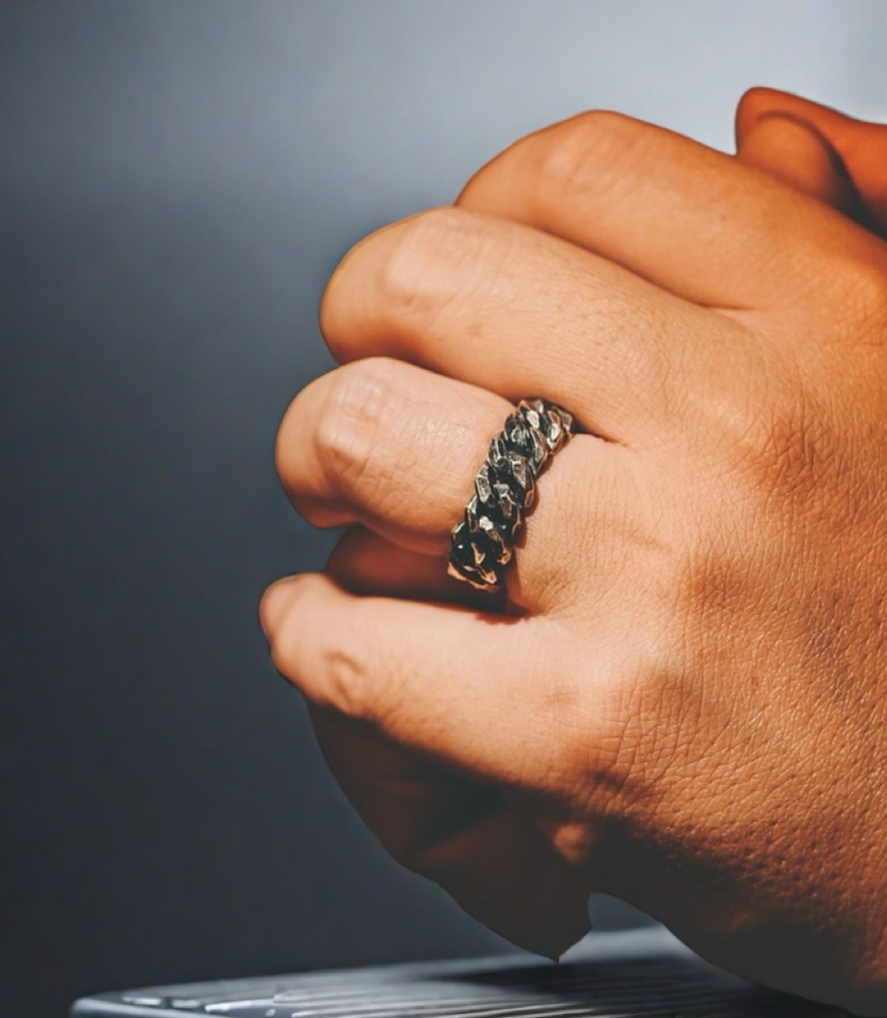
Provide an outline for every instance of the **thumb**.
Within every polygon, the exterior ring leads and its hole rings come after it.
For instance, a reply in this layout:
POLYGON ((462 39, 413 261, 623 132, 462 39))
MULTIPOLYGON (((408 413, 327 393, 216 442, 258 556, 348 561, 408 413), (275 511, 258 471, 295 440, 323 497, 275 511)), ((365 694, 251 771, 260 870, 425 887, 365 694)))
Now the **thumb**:
POLYGON ((887 125, 860 121, 829 108, 794 95, 766 88, 754 88, 742 97, 736 111, 737 160, 766 172, 793 187, 826 202, 880 235, 887 238, 887 125))

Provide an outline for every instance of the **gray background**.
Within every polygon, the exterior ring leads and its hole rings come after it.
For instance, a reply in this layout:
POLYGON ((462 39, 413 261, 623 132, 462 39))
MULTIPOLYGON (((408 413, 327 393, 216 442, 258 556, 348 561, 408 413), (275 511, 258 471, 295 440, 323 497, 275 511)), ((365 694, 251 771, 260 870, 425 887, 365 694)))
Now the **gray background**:
POLYGON ((748 85, 763 83, 795 90, 862 115, 885 115, 887 6, 879 2, 532 2, 278 2, 29 0, 0 7, 0 364, 2 428, 0 794, 0 993, 10 1016, 61 1014, 75 994, 133 984, 505 950, 508 946, 470 920, 432 886, 397 867, 364 830, 325 771, 298 695, 275 675, 254 618, 263 585, 282 573, 320 568, 334 535, 315 533, 289 509, 273 472, 272 448, 279 417, 300 386, 331 366, 315 324, 322 283, 348 246, 378 224, 451 199, 474 169, 518 136, 587 107, 619 108, 729 149, 734 102, 748 85))

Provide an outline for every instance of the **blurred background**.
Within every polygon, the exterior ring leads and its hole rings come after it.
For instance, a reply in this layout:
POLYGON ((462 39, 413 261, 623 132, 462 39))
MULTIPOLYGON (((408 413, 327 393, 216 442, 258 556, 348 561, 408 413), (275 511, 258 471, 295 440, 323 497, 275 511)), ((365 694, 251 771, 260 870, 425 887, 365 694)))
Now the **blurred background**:
MULTIPOLYGON (((0 7, 0 450, 0 636, 0 1000, 9 1015, 62 1015, 75 995, 151 983, 511 950, 424 880, 397 867, 364 829, 327 773, 298 695, 275 674, 255 618, 263 586, 281 574, 321 568, 336 534, 314 532, 289 508, 272 468, 275 431, 286 406, 307 381, 332 367, 315 322, 321 287, 344 251, 366 232, 424 207, 450 202, 474 169, 523 134, 589 107, 616 108, 731 150, 733 108, 742 91, 757 83, 786 88, 865 117, 887 115, 887 4, 873 0, 595 0, 363 0, 129 0, 29 0, 0 7)), ((591 907, 605 926, 639 920, 604 898, 591 907)))

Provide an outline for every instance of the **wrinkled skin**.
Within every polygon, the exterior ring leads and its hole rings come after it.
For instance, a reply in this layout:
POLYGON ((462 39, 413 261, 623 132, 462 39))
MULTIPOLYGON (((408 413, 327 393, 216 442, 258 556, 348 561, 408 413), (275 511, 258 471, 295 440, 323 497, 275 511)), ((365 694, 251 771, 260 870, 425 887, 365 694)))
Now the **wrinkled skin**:
POLYGON ((479 170, 455 202, 378 230, 348 253, 324 292, 320 328, 340 367, 306 386, 286 412, 277 440, 277 469, 295 508, 318 527, 350 525, 323 573, 286 577, 267 590, 259 612, 275 664, 306 696, 324 753, 350 799, 396 859, 436 881, 482 922, 527 949, 556 957, 586 931, 588 892, 607 891, 637 904, 714 962, 765 983, 871 1015, 887 1013, 887 247, 887 150, 883 131, 790 96, 756 89, 739 104, 736 158, 616 113, 588 112, 524 138, 479 170), (473 475, 514 402, 525 395, 544 395, 573 411, 581 429, 545 471, 502 595, 480 593, 445 574, 448 535, 472 491, 473 475))

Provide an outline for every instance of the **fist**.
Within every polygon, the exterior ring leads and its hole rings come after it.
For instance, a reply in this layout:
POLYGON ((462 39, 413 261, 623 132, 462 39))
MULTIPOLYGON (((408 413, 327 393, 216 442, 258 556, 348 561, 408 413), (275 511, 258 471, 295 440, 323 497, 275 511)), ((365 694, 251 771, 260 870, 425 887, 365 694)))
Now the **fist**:
POLYGON ((350 526, 323 574, 289 577, 268 588, 260 612, 276 666, 307 696, 323 750, 347 793, 395 858, 444 885, 475 916, 522 946, 555 956, 584 932, 586 894, 599 889, 634 902, 711 960, 765 983, 874 1015, 887 1008, 887 385, 887 245, 849 217, 750 158, 743 162, 628 117, 594 111, 520 140, 474 175, 456 202, 387 227, 361 242, 339 266, 321 302, 321 329, 340 367, 302 390, 285 415, 276 445, 279 474, 295 507, 316 526, 350 526), (449 533, 460 519, 488 445, 519 399, 541 395, 573 413, 578 431, 544 472, 500 594, 489 596, 446 575, 449 533))

